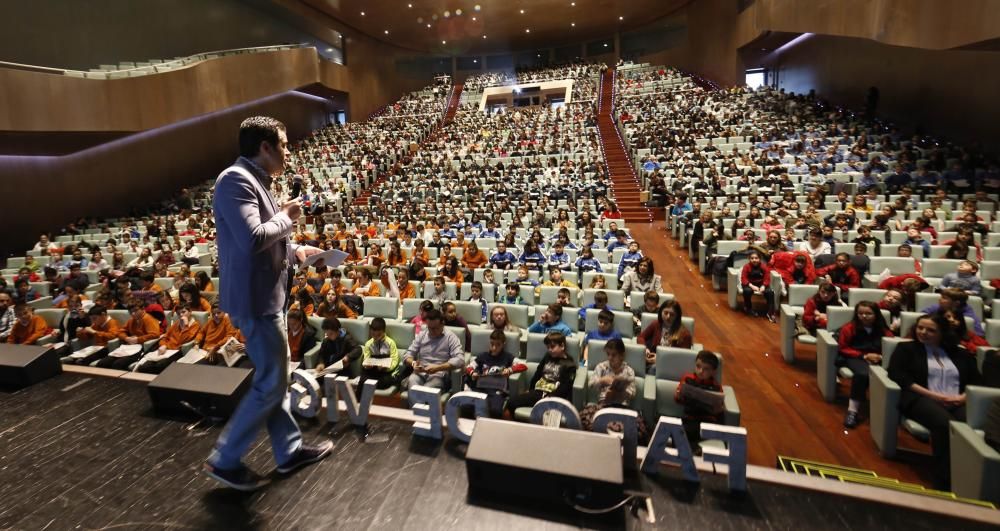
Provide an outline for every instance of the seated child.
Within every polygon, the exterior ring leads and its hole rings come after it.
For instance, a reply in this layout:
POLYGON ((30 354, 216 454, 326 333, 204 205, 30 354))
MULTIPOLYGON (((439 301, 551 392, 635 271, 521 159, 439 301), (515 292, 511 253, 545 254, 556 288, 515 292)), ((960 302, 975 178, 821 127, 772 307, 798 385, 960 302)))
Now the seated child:
POLYGON ((343 369, 329 372, 337 372, 343 375, 352 376, 350 363, 354 360, 359 359, 362 355, 362 347, 348 330, 344 329, 338 319, 334 317, 327 317, 322 321, 321 326, 324 336, 318 355, 317 363, 315 370, 318 375, 342 360, 343 369))
POLYGON ((35 315, 34 308, 26 304, 22 304, 15 307, 14 311, 16 320, 7 338, 7 344, 33 345, 40 339, 47 335, 51 334, 52 330, 41 316, 35 315))
POLYGON ((390 337, 386 335, 386 321, 379 316, 371 320, 369 327, 369 339, 362 348, 362 366, 358 390, 367 379, 375 380, 377 389, 385 389, 398 383, 402 372, 399 353, 395 341, 390 337))
POLYGON ((583 348, 581 365, 587 366, 588 355, 589 351, 589 342, 592 340, 603 340, 608 341, 622 338, 621 334, 614 328, 614 321, 615 317, 612 311, 605 309, 601 309, 598 315, 598 325, 596 330, 588 330, 583 340, 583 348))
POLYGON ((502 330, 494 330, 490 335, 489 350, 476 356, 466 370, 466 384, 470 390, 485 393, 487 397, 487 408, 490 418, 502 418, 503 412, 503 407, 508 395, 508 377, 515 372, 524 372, 528 367, 522 363, 515 363, 515 358, 513 354, 505 352, 506 336, 502 330))
POLYGON ((567 400, 571 399, 573 382, 577 371, 577 365, 568 355, 565 335, 558 332, 549 332, 544 340, 547 351, 545 355, 539 363, 529 384, 529 391, 511 397, 507 402, 506 408, 512 419, 517 408, 522 407, 533 407, 540 399, 552 396, 563 398, 567 400))
POLYGON ((486 322, 487 318, 487 302, 483 295, 483 284, 479 281, 473 281, 470 287, 470 296, 468 300, 470 302, 477 302, 481 304, 482 310, 482 317, 481 322, 486 322))
POLYGON ((685 374, 676 389, 674 398, 677 403, 684 406, 684 416, 682 420, 687 437, 692 449, 697 454, 701 454, 697 444, 701 441, 700 426, 702 422, 709 422, 718 423, 722 421, 723 409, 706 401, 689 398, 684 389, 687 386, 714 393, 722 393, 722 386, 714 379, 720 362, 717 354, 703 349, 696 356, 694 372, 685 374))
POLYGON ((982 290, 980 279, 977 274, 979 267, 975 262, 968 260, 963 260, 958 264, 956 272, 946 274, 943 278, 940 285, 940 289, 953 288, 959 289, 970 295, 981 296, 982 290))
POLYGON ((520 286, 515 283, 507 283, 505 290, 505 294, 498 299, 498 303, 517 305, 524 305, 525 303, 520 294, 520 286))

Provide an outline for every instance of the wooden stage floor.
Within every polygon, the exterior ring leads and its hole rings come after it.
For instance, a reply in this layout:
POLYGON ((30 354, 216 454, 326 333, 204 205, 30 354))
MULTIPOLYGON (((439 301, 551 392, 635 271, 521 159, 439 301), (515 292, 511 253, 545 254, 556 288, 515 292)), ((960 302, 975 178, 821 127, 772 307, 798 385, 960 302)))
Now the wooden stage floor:
MULTIPOLYGON (((680 526, 707 529, 915 529, 977 528, 976 524, 913 511, 752 480, 747 495, 735 498, 726 493, 724 476, 703 476, 700 488, 680 481, 676 470, 667 470, 657 478, 637 478, 637 488, 652 493, 657 521, 651 525, 621 511, 604 520, 555 508, 528 508, 508 502, 468 498, 463 445, 446 442, 442 444, 411 436, 408 423, 372 418, 370 436, 366 439, 344 421, 332 426, 322 420, 301 422, 308 441, 330 436, 336 444, 333 456, 290 477, 273 477, 271 485, 249 495, 223 489, 198 472, 221 427, 193 427, 187 422, 154 417, 143 382, 66 373, 23 390, 0 393, 0 529, 32 530, 79 529, 549 529, 578 528, 665 529, 680 526)), ((268 443, 261 436, 246 461, 262 473, 273 469, 268 443)), ((514 447, 512 456, 532 449, 514 447)))

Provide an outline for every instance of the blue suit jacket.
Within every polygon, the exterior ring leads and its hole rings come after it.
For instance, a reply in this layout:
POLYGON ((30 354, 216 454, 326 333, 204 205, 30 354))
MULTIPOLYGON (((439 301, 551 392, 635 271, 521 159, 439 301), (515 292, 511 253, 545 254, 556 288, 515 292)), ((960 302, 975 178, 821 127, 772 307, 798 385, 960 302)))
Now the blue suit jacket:
POLYGON ((288 240, 293 228, 293 221, 281 211, 266 187, 260 182, 248 163, 242 158, 216 178, 213 207, 216 226, 220 276, 220 307, 236 319, 278 314, 284 310, 287 293, 288 267, 294 260, 293 247, 288 240), (245 175, 234 168, 245 170, 245 175))

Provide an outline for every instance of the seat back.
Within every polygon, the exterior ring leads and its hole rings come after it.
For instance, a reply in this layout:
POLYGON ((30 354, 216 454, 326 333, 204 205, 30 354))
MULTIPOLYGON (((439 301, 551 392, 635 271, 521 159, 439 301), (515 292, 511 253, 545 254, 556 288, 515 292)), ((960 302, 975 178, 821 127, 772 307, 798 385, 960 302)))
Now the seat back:
MULTIPOLYGON (((622 291, 615 289, 607 289, 603 290, 599 289, 592 289, 588 288, 583 290, 580 305, 581 307, 585 307, 594 304, 594 298, 597 293, 601 291, 604 291, 608 298, 608 305, 615 310, 624 310, 624 294, 622 291)), ((640 298, 640 306, 641 304, 641 296, 640 298)))
POLYGON ((526 328, 531 324, 529 316, 528 306, 524 305, 516 305, 508 304, 494 303, 488 305, 488 315, 492 310, 493 307, 500 306, 505 308, 510 322, 515 325, 521 328, 526 328))
MULTIPOLYGON (((625 363, 632 367, 636 374, 637 379, 642 377, 645 373, 646 368, 645 357, 645 346, 631 342, 625 342, 625 363)), ((587 363, 587 370, 593 370, 600 363, 607 359, 605 350, 606 340, 593 340, 589 342, 589 349, 587 363)))
POLYGON ((832 332, 838 330, 845 324, 853 319, 854 308, 850 307, 829 307, 827 311, 828 320, 827 329, 832 332))
MULTIPOLYGON (((470 327, 471 340, 470 345, 470 353, 474 356, 489 351, 490 337, 493 329, 482 327, 470 327)), ((513 332, 505 332, 505 345, 504 350, 516 357, 520 357, 520 334, 513 332)))
MULTIPOLYGON (((634 333, 631 313, 622 311, 613 311, 614 317, 614 328, 621 334, 623 338, 630 338, 634 336, 634 333)), ((585 315, 585 331, 598 330, 598 316, 601 310, 593 309, 587 309, 585 315)))
MULTIPOLYGON (((546 334, 538 333, 530 333, 527 335, 526 348, 526 361, 533 363, 539 363, 547 351, 544 341, 546 334)), ((581 347, 578 337, 572 336, 566 338, 568 355, 575 361, 580 360, 581 347)))
MULTIPOLYGON (((670 347, 657 347, 656 356, 656 380, 667 380, 679 382, 686 373, 693 372, 695 367, 695 360, 698 352, 688 349, 682 349, 670 347)), ((721 355, 716 354, 719 360, 719 366, 716 372, 716 381, 720 383, 724 380, 722 374, 723 367, 723 359, 721 355)))
POLYGON ((796 284, 788 286, 788 304, 791 306, 804 306, 808 299, 816 294, 818 290, 818 285, 806 285, 796 284))
MULTIPOLYGON (((539 295, 536 299, 536 304, 547 305, 556 302, 558 291, 563 288, 559 286, 541 286, 539 295)), ((576 303, 575 298, 571 298, 571 302, 576 303)))
POLYGON ((34 313, 43 318, 47 325, 51 328, 58 330, 63 319, 67 313, 66 309, 47 308, 43 309, 36 309, 34 313))
POLYGON ((394 340, 399 350, 406 350, 415 338, 415 325, 397 321, 387 321, 386 334, 394 340))
POLYGON ((399 303, 397 299, 393 297, 364 297, 364 310, 363 315, 368 318, 381 317, 385 319, 395 319, 398 317, 399 303))
POLYGON ((848 305, 853 308, 858 303, 863 301, 880 302, 886 292, 886 290, 868 288, 852 288, 848 293, 848 305))
MULTIPOLYGON (((579 313, 577 308, 564 308, 561 316, 560 321, 567 325, 571 330, 575 331, 579 330, 579 313)), ((536 318, 542 314, 547 309, 547 305, 534 305, 534 314, 536 318)))
MULTIPOLYGON (((404 299, 402 305, 403 309, 402 314, 403 321, 413 318, 419 314, 419 308, 421 304, 425 299, 419 298, 414 298, 412 299, 404 299)), ((436 301, 433 306, 437 307, 436 301)))
MULTIPOLYGON (((482 297, 488 302, 494 302, 496 299, 497 285, 484 283, 482 290, 482 297)), ((460 288, 460 299, 464 301, 468 300, 471 296, 471 282, 464 282, 460 288)))
MULTIPOLYGON (((885 269, 889 269, 892 275, 897 275, 909 273, 915 273, 915 263, 913 258, 905 257, 894 257, 879 256, 877 257, 871 257, 871 262, 869 271, 876 275, 880 273, 885 269)), ((914 251, 914 256, 920 256, 919 251, 914 251)))
MULTIPOLYGON (((633 291, 629 296, 630 307, 634 309, 642 307, 644 303, 644 297, 645 293, 637 291, 633 291)), ((673 293, 659 293, 659 299, 658 304, 661 304, 669 300, 673 300, 675 298, 673 293)), ((609 304, 610 302, 610 295, 609 297, 609 304)))
POLYGON ((588 271, 583 274, 581 285, 583 287, 590 286, 594 277, 600 275, 605 277, 607 289, 614 290, 619 289, 619 281, 617 274, 592 271, 588 271))
POLYGON ((921 275, 926 278, 941 278, 949 273, 953 273, 957 271, 957 267, 961 260, 928 258, 924 260, 921 275))
MULTIPOLYGON (((453 300, 457 299, 458 293, 457 285, 454 282, 448 281, 445 284, 446 299, 453 300)), ((433 280, 428 280, 423 283, 423 289, 422 293, 425 298, 429 297, 435 293, 434 283, 433 280)))
POLYGON ((457 301, 451 301, 456 307, 458 314, 468 323, 470 327, 481 324, 483 322, 482 307, 481 303, 477 302, 455 300, 457 301))

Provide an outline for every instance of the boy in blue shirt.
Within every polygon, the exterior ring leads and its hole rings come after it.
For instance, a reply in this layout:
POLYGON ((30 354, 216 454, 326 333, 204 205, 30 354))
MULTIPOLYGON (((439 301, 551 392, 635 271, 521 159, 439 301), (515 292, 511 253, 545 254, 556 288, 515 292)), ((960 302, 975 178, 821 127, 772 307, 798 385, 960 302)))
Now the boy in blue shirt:
POLYGON ((500 296, 497 302, 504 304, 521 305, 525 304, 520 295, 520 286, 515 283, 508 283, 505 289, 506 295, 500 296))
POLYGON ((550 332, 558 332, 567 337, 571 336, 573 332, 568 325, 561 321, 563 307, 554 303, 549 305, 543 313, 539 316, 539 320, 532 324, 527 330, 531 333, 542 333, 547 334, 550 332))
POLYGON ((629 243, 627 252, 623 256, 619 264, 617 273, 620 280, 624 274, 634 269, 637 263, 643 256, 637 241, 633 241, 629 243))
POLYGON ((505 242, 499 241, 497 244, 497 252, 490 257, 489 262, 493 268, 504 270, 510 269, 517 260, 517 257, 512 253, 507 250, 505 242))
POLYGON ((586 366, 589 349, 589 341, 594 340, 601 340, 622 339, 621 334, 614 327, 614 316, 613 312, 607 309, 602 309, 598 315, 598 326, 596 330, 588 330, 583 340, 583 349, 581 365, 586 366))

